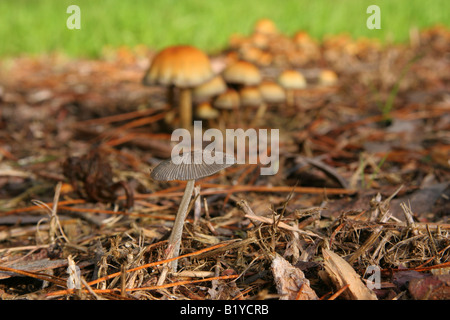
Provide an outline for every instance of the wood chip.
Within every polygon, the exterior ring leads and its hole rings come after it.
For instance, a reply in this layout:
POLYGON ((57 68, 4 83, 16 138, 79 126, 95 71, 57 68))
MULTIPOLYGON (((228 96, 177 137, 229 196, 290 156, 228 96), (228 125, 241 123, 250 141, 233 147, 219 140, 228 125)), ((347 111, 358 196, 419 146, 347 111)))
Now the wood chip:
POLYGON ((343 292, 341 296, 345 299, 352 300, 377 300, 376 294, 365 285, 360 278, 360 277, 351 266, 351 265, 338 255, 330 250, 326 249, 323 249, 324 267, 330 279, 338 290, 339 289, 344 286, 349 285, 348 289, 343 292))
POLYGON ((309 280, 305 278, 304 273, 300 269, 295 267, 282 257, 276 253, 271 265, 271 269, 275 280, 277 290, 281 300, 318 300, 318 297, 315 292, 310 286, 309 280))

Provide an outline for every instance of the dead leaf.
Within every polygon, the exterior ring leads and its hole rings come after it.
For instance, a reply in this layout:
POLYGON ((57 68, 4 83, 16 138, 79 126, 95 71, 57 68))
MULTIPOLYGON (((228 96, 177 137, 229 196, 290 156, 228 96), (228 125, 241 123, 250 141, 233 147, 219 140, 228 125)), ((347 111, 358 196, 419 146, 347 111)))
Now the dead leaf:
POLYGON ((411 281, 408 287, 408 289, 413 298, 417 300, 446 300, 450 299, 450 275, 438 275, 434 276, 430 276, 422 278, 416 278, 411 281))

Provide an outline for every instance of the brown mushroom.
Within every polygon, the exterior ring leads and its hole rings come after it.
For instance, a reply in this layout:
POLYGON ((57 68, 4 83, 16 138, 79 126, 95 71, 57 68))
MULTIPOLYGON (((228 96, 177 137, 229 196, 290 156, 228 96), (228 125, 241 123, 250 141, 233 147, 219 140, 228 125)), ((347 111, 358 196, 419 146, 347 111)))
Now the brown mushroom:
POLYGON ((262 119, 264 116, 267 109, 270 105, 278 105, 286 101, 286 94, 284 89, 274 81, 266 80, 259 85, 259 89, 264 103, 262 103, 257 112, 256 120, 262 119))
POLYGON ((319 75, 319 84, 326 87, 329 86, 333 86, 337 84, 338 78, 335 72, 331 70, 327 69, 322 69, 319 75))
POLYGON ((286 97, 285 90, 279 85, 276 82, 268 80, 266 80, 260 84, 259 87, 263 100, 269 104, 277 105, 282 103, 285 102, 286 97))
POLYGON ((193 89, 193 98, 194 102, 199 103, 205 102, 211 98, 220 94, 226 91, 227 87, 225 82, 221 76, 217 75, 210 80, 198 86, 193 89))
POLYGON ((303 75, 299 71, 288 69, 290 70, 285 70, 280 74, 278 78, 278 82, 286 91, 286 102, 289 107, 294 106, 295 102, 295 95, 294 97, 295 90, 302 89, 306 88, 306 81, 303 75))
POLYGON ((226 83, 231 87, 235 89, 245 86, 252 86, 257 85, 261 82, 262 78, 260 71, 255 65, 247 61, 240 60, 227 67, 223 72, 223 77, 226 83))
POLYGON ((255 23, 253 31, 256 33, 266 34, 271 35, 278 34, 278 30, 274 22, 271 20, 267 18, 264 18, 260 19, 255 23))
POLYGON ((241 106, 250 107, 258 107, 262 102, 262 97, 260 91, 258 88, 259 87, 251 86, 250 87, 246 87, 242 88, 239 92, 240 96, 241 106))
POLYGON ((214 125, 213 121, 218 118, 219 118, 220 114, 219 110, 216 109, 212 107, 211 103, 206 101, 201 103, 196 106, 195 113, 196 117, 202 120, 206 120, 208 123, 209 127, 213 127, 214 125))
POLYGON ((231 113, 234 112, 239 111, 240 103, 240 99, 239 95, 237 91, 231 88, 230 88, 215 98, 213 105, 216 108, 222 111, 221 124, 222 129, 226 123, 230 120, 231 113))
POLYGON ((153 59, 150 67, 143 78, 143 85, 155 85, 174 86, 180 89, 180 100, 179 104, 180 120, 181 126, 186 129, 191 130, 192 126, 192 105, 191 88, 195 87, 211 79, 214 75, 209 58, 205 53, 194 47, 186 45, 179 45, 166 48, 158 53, 153 59))
MULTIPOLYGON (((178 180, 187 181, 184 194, 182 198, 168 243, 166 254, 166 260, 178 256, 180 247, 184 222, 188 213, 190 201, 194 188, 195 180, 215 174, 221 170, 233 165, 235 161, 234 157, 227 154, 216 151, 210 153, 203 150, 196 150, 182 155, 179 159, 173 160, 171 159, 163 161, 154 168, 151 173, 151 178, 160 181, 169 181, 178 180)), ((158 281, 159 285, 163 283, 168 270, 167 266, 158 281)), ((177 264, 177 259, 170 264, 172 270, 176 272, 177 264)))
POLYGON ((251 86, 249 87, 245 87, 243 88, 239 91, 241 108, 243 108, 244 118, 245 122, 248 122, 251 117, 252 111, 255 110, 261 106, 263 102, 261 94, 259 89, 255 86, 251 86))
POLYGON ((319 60, 320 55, 320 47, 316 40, 311 38, 309 34, 304 31, 298 31, 293 37, 293 42, 295 45, 297 50, 293 51, 297 55, 301 55, 303 59, 303 63, 311 62, 315 62, 319 60))

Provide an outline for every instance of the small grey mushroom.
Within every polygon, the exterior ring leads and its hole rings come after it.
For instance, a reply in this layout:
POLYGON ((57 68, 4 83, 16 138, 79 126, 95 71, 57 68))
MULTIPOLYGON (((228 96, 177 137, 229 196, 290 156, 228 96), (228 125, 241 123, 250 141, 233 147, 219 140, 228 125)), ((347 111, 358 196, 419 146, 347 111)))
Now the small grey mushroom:
MULTIPOLYGON (((221 152, 215 151, 196 150, 185 154, 174 160, 171 159, 163 161, 154 168, 151 173, 151 178, 161 181, 169 181, 178 180, 187 181, 186 187, 176 216, 172 231, 168 241, 168 247, 166 253, 168 259, 178 256, 180 247, 184 222, 188 213, 188 209, 190 201, 194 188, 195 180, 212 175, 222 170, 235 164, 235 160, 233 156, 221 152)), ((169 268, 165 267, 158 281, 158 285, 162 285, 169 268)), ((177 259, 171 262, 171 268, 175 273, 177 266, 177 259)))

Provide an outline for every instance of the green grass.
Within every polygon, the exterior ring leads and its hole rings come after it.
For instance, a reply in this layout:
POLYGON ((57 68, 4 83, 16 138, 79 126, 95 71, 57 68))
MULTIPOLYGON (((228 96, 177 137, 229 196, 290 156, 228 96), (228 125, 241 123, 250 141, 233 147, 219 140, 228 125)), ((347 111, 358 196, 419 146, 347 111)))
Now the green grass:
POLYGON ((170 0, 3 0, 0 3, 0 56, 8 56, 22 54, 37 54, 58 51, 73 56, 86 56, 97 57, 102 54, 102 49, 106 47, 134 46, 140 44, 159 49, 172 44, 190 43, 210 52, 226 47, 229 36, 233 33, 249 34, 256 20, 265 17, 273 19, 281 31, 289 35, 299 30, 306 30, 316 38, 320 39, 327 35, 342 33, 348 33, 354 37, 366 37, 401 42, 408 39, 410 27, 422 28, 440 23, 449 26, 450 1, 446 0, 424 1, 420 0, 170 0), (81 9, 81 30, 70 30, 66 28, 66 21, 69 16, 65 11, 70 4, 77 4, 81 9), (381 30, 369 30, 366 26, 367 15, 366 8, 372 4, 378 5, 381 10, 381 30))

